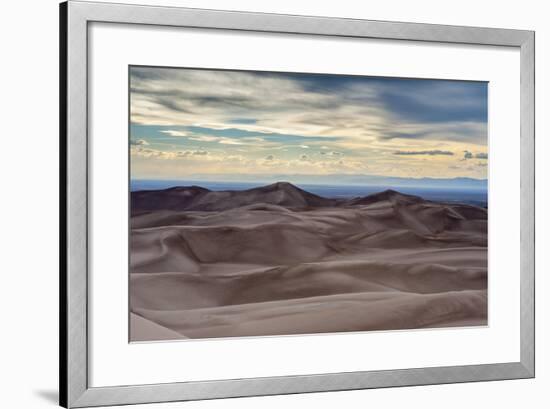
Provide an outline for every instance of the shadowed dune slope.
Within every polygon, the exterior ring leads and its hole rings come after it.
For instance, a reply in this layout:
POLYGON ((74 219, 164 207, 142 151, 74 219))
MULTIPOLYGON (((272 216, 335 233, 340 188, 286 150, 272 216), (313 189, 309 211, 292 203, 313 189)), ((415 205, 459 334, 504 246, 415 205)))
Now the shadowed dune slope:
POLYGON ((434 327, 461 325, 485 325, 487 321, 487 210, 474 206, 426 201, 418 197, 390 191, 347 201, 337 201, 313 195, 287 183, 278 183, 264 187, 236 192, 213 192, 196 186, 163 190, 132 193, 132 210, 130 244, 130 307, 135 316, 130 324, 140 328, 131 333, 132 340, 170 339, 170 334, 185 338, 273 335, 434 327))

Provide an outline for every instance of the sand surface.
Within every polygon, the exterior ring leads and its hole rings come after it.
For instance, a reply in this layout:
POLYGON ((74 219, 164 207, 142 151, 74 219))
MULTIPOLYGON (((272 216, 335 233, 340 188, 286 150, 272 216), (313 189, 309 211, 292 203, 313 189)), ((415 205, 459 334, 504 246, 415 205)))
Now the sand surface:
POLYGON ((139 204, 132 199, 130 277, 131 341, 142 341, 193 338, 275 335, 481 325, 487 324, 487 210, 475 206, 432 202, 391 191, 345 202, 320 198, 286 184, 276 184, 248 194, 214 192, 220 203, 208 197, 210 191, 196 187, 189 193, 183 188, 173 194, 166 209, 162 209, 167 191, 141 193, 139 204))

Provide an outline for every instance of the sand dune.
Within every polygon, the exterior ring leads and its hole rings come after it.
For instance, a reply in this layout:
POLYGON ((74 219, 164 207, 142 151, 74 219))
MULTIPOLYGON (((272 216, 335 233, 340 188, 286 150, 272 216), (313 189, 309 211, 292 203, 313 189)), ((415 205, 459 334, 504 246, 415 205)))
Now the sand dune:
POLYGON ((134 341, 163 340, 170 340, 187 338, 180 334, 161 325, 136 314, 132 312, 130 315, 130 339, 134 341))
POLYGON ((433 202, 391 191, 345 201, 320 198, 287 183, 279 183, 260 188, 237 192, 213 192, 196 186, 132 193, 130 276, 130 306, 133 313, 131 339, 137 341, 162 339, 219 337, 400 329, 465 325, 484 325, 487 321, 487 210, 473 206, 433 202))
POLYGON ((371 292, 350 293, 229 306, 180 310, 154 310, 136 309, 136 313, 193 338, 244 336, 256 336, 273 334, 280 335, 311 333, 422 328, 435 326, 442 327, 467 320, 473 325, 482 325, 486 323, 487 291, 469 291, 426 294, 420 294, 400 292, 371 292))

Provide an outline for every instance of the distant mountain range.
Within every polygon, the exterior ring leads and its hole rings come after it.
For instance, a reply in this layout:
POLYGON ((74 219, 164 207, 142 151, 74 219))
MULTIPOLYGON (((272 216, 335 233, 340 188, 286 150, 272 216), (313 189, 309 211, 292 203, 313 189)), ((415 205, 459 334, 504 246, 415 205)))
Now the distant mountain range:
POLYGON ((131 192, 131 202, 132 214, 144 211, 164 210, 185 211, 221 211, 251 205, 274 205, 289 208, 310 208, 321 207, 366 205, 381 201, 388 201, 406 204, 424 202, 425 200, 417 196, 400 193, 391 189, 371 195, 349 199, 335 199, 325 198, 306 191, 288 182, 277 182, 266 186, 243 190, 214 191, 198 186, 182 186, 159 190, 144 190, 131 192))

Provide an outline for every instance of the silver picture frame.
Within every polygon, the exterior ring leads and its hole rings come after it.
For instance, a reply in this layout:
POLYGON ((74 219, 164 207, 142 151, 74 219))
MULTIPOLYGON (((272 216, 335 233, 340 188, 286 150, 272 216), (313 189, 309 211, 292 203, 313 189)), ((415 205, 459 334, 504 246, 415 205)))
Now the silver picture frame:
POLYGON ((60 4, 60 221, 60 405, 71 408, 98 406, 316 392, 419 385, 529 378, 535 375, 534 301, 535 269, 534 244, 535 237, 534 96, 535 73, 534 69, 535 35, 532 31, 316 17, 149 6, 70 1, 60 4), (88 324, 88 115, 87 107, 88 91, 88 24, 98 22, 216 29, 311 35, 485 45, 517 48, 520 52, 521 68, 520 100, 521 142, 521 235, 520 239, 521 271, 520 302, 521 306, 520 341, 520 361, 489 364, 339 373, 326 373, 311 375, 219 380, 212 381, 95 387, 89 385, 88 324))

